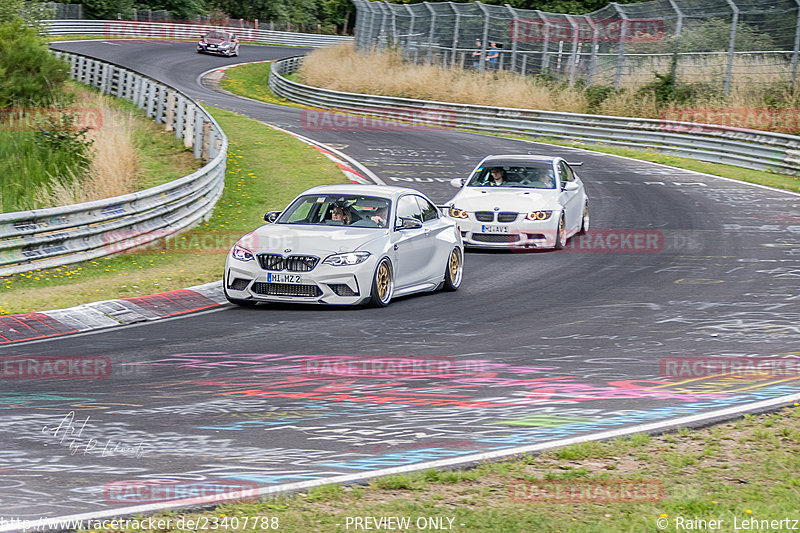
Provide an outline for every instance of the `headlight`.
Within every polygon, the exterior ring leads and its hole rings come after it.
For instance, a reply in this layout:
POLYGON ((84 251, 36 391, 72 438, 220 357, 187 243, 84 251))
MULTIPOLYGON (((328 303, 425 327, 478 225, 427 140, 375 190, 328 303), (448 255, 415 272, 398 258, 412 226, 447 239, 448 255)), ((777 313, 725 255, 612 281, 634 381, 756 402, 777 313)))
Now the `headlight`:
POLYGON ((355 265, 363 262, 370 256, 369 252, 362 251, 360 252, 337 254, 332 255, 326 258, 322 263, 333 266, 342 266, 355 265))
POLYGON ((529 213, 526 217, 527 220, 534 221, 540 221, 549 219, 552 215, 552 211, 534 211, 529 213))
POLYGON ((463 210, 453 207, 451 207, 449 211, 449 215, 454 218, 457 218, 464 219, 468 218, 468 214, 467 211, 463 210))
POLYGON ((238 245, 234 245, 231 251, 231 256, 236 259, 242 261, 250 261, 254 259, 253 254, 248 250, 238 245))

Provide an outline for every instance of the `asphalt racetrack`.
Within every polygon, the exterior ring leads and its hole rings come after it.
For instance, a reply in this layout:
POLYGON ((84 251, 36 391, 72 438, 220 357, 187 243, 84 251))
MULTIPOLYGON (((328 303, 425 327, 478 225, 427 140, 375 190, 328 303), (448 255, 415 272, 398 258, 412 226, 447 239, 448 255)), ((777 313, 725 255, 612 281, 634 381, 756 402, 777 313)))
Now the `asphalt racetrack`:
POLYGON ((800 196, 647 163, 571 149, 447 130, 393 131, 311 131, 304 128, 300 109, 258 103, 215 92, 197 83, 199 74, 217 66, 297 55, 305 51, 284 47, 241 46, 241 57, 228 59, 195 54, 193 42, 85 41, 57 44, 53 48, 91 55, 145 73, 209 104, 229 109, 332 145, 364 164, 386 183, 419 188, 437 202, 447 201, 456 191, 446 182, 466 175, 481 157, 495 153, 553 154, 584 163, 578 170, 588 189, 595 239, 572 251, 523 253, 468 251, 461 290, 397 299, 386 309, 348 309, 271 305, 248 309, 226 306, 182 317, 80 335, 0 346, 0 356, 80 356, 107 359, 113 369, 104 380, 0 380, 0 507, 4 516, 32 519, 87 513, 108 516, 172 498, 118 489, 126 483, 173 482, 284 489, 306 482, 366 478, 389 469, 416 468, 434 461, 468 461, 517 448, 657 423, 665 427, 688 416, 711 419, 731 408, 759 405, 800 391, 798 375, 779 372, 724 375, 703 371, 708 361, 771 361, 800 354, 800 196), (349 360, 367 366, 385 356, 399 356, 418 365, 433 364, 438 371, 332 373, 324 366, 349 360), (610 236, 657 235, 655 247, 622 250, 614 249, 610 236))

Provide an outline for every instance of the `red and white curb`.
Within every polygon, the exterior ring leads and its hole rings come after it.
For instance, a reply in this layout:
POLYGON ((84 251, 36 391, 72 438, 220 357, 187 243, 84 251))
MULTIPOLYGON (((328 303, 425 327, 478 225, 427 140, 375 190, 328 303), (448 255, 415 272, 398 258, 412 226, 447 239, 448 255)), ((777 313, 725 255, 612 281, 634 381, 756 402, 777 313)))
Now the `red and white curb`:
POLYGON ((220 306, 226 302, 221 281, 177 290, 137 297, 98 301, 69 308, 12 315, 0 316, 0 345, 41 339, 111 327, 167 318, 220 306))

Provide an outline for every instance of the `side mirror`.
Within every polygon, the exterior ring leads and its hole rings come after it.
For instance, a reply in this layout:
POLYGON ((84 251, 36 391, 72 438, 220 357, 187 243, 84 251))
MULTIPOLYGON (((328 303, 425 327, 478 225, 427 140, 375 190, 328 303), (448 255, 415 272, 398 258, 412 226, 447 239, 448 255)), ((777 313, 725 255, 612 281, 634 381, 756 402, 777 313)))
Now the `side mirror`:
POLYGON ((451 180, 450 181, 451 186, 456 187, 454 188, 459 188, 463 187, 467 179, 463 178, 455 178, 451 180))
POLYGON ((280 215, 282 211, 272 211, 265 214, 264 219, 265 221, 270 223, 274 223, 280 215))
POLYGON ((408 217, 399 217, 400 225, 396 224, 395 229, 403 230, 410 229, 417 229, 422 228, 422 222, 417 219, 408 217))
POLYGON ((567 191, 573 191, 578 190, 579 187, 578 184, 573 181, 570 181, 563 184, 562 190, 567 191))

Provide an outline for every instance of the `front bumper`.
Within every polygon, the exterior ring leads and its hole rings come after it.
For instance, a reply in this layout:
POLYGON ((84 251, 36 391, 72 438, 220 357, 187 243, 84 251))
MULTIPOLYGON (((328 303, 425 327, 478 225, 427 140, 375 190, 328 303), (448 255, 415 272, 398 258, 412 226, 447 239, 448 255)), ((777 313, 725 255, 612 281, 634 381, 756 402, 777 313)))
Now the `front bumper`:
POLYGON ((543 221, 530 221, 524 220, 508 224, 496 223, 486 223, 469 219, 456 219, 465 246, 475 248, 512 249, 554 248, 556 243, 557 221, 553 223, 550 219, 543 221), (487 226, 500 227, 505 228, 501 231, 487 232, 487 226))
POLYGON ((234 49, 233 47, 229 47, 225 48, 215 47, 211 48, 210 45, 203 45, 197 44, 197 52, 202 52, 221 55, 230 55, 234 49))
POLYGON ((256 260, 244 262, 227 257, 223 283, 230 298, 254 301, 341 305, 357 305, 369 299, 374 271, 377 265, 376 260, 372 257, 357 265, 347 266, 331 266, 320 263, 310 272, 267 271, 262 269, 256 260), (282 283, 282 279, 274 280, 273 275, 288 275, 300 277, 300 283, 282 283))

